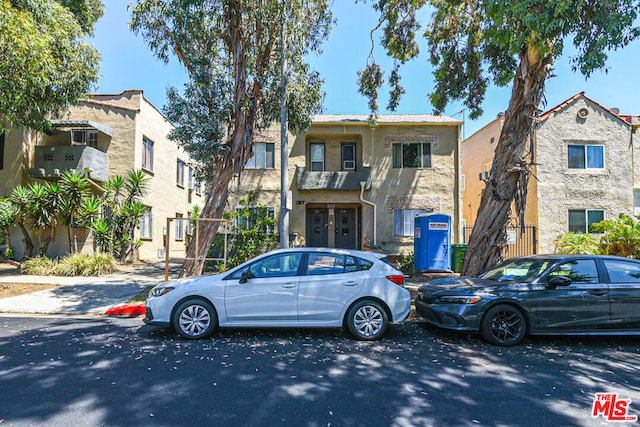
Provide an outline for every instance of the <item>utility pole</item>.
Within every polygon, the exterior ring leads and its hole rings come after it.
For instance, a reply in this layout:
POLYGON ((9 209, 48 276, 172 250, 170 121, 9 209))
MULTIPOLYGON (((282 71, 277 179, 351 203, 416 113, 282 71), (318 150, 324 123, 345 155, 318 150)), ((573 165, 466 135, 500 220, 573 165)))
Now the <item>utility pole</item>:
POLYGON ((288 168, 288 162, 289 158, 288 149, 287 122, 287 103, 286 99, 287 93, 287 74, 286 51, 286 4, 287 0, 282 0, 281 33, 281 168, 281 198, 280 221, 280 238, 281 248, 288 248, 289 244, 289 235, 288 188, 289 183, 288 168))

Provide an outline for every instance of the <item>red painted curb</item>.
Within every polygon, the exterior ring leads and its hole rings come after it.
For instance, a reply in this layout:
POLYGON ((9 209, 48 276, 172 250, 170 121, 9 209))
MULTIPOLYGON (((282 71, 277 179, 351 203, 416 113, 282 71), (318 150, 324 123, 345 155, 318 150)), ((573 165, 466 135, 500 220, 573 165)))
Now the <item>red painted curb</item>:
POLYGON ((137 305, 124 305, 113 307, 105 312, 105 315, 125 315, 129 316, 138 315, 146 315, 146 307, 142 303, 137 305))

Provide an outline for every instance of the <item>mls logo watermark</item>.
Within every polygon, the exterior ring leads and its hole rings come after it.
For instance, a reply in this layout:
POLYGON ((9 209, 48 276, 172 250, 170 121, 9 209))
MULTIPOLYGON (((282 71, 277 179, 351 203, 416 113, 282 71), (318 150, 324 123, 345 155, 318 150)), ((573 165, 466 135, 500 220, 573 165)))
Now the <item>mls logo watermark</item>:
POLYGON ((619 399, 617 393, 596 393, 592 409, 592 417, 602 416, 605 420, 613 422, 636 422, 639 417, 636 415, 630 415, 629 413, 631 401, 630 399, 619 399))

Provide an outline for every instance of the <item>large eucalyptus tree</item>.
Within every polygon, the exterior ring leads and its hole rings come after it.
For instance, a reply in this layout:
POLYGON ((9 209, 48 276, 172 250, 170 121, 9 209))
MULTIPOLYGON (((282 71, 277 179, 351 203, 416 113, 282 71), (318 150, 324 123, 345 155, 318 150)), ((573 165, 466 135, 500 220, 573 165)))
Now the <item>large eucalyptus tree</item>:
MULTIPOLYGON (((389 80, 392 88, 389 108, 393 110, 402 92, 398 68, 402 63, 417 56, 419 48, 416 38, 421 26, 416 14, 422 7, 429 7, 432 13, 430 22, 426 23, 424 33, 434 71, 435 83, 430 99, 436 113, 441 113, 451 100, 462 100, 470 112, 471 119, 482 115, 481 107, 489 83, 504 86, 512 84, 512 91, 501 135, 497 144, 490 174, 484 190, 461 274, 477 274, 501 259, 502 249, 506 242, 505 227, 511 220, 511 210, 514 203, 519 220, 523 216, 531 165, 535 162, 532 137, 538 113, 544 98, 545 84, 566 44, 573 43, 577 52, 571 59, 574 71, 587 77, 595 70, 605 67, 609 50, 625 47, 640 34, 637 22, 640 5, 639 0, 487 0, 370 0, 374 8, 380 12, 380 25, 383 29, 382 44, 396 63, 389 80)), ((383 72, 372 57, 360 76, 361 92, 369 97, 372 112, 376 114, 378 89, 383 85, 383 72)))
MULTIPOLYGON (((169 90, 165 114, 177 127, 170 137, 180 143, 201 166, 199 173, 210 184, 209 193, 201 217, 206 218, 221 218, 227 202, 228 189, 234 175, 239 177, 246 162, 251 156, 255 131, 279 120, 281 103, 280 47, 282 25, 286 24, 286 51, 288 91, 286 96, 290 129, 304 129, 310 125, 310 115, 320 111, 322 97, 320 77, 308 65, 306 56, 319 49, 321 42, 327 37, 332 21, 327 0, 139 0, 133 10, 131 26, 134 31, 141 33, 156 56, 166 61, 174 54, 185 67, 190 78, 183 91, 173 88, 169 90)), ((195 248, 195 238, 190 244, 180 276, 200 274, 204 263, 195 263, 194 258, 206 255, 218 229, 218 222, 204 222, 199 227, 199 247, 195 248)))

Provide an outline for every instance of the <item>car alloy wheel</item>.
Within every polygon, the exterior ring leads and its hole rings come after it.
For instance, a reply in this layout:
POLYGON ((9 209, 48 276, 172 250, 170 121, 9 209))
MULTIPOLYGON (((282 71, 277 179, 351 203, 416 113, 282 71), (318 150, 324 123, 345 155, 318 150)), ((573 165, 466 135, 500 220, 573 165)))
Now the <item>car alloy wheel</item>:
POLYGON ((483 318, 480 332, 483 338, 490 343, 499 346, 512 346, 521 342, 526 333, 526 321, 524 316, 518 308, 505 304, 501 304, 493 307, 488 310, 483 318))
POLYGON ((181 303, 175 312, 173 325, 175 329, 183 338, 190 339, 196 339, 207 338, 213 333, 217 326, 217 316, 214 307, 206 301, 198 299, 192 299, 181 303))
POLYGON ((352 335, 361 340, 376 340, 382 337, 388 328, 389 321, 385 310, 379 303, 369 300, 365 300, 357 303, 350 309, 347 315, 347 326, 352 335))

